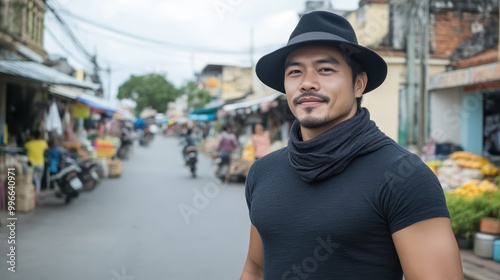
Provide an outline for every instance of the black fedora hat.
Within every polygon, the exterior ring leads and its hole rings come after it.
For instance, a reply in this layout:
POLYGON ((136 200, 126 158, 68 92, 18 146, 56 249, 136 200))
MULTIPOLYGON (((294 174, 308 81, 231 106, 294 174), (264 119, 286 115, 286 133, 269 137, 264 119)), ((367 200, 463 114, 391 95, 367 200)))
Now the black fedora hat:
POLYGON ((355 32, 349 22, 344 18, 334 13, 323 11, 315 11, 303 15, 292 33, 286 46, 272 52, 260 58, 256 65, 256 73, 258 77, 263 83, 272 88, 283 93, 285 92, 284 83, 285 60, 291 52, 301 47, 308 45, 327 45, 336 46, 348 54, 348 57, 356 59, 361 66, 362 70, 367 73, 368 79, 367 85, 364 93, 369 92, 381 85, 387 76, 387 64, 377 53, 369 49, 358 44, 355 32))

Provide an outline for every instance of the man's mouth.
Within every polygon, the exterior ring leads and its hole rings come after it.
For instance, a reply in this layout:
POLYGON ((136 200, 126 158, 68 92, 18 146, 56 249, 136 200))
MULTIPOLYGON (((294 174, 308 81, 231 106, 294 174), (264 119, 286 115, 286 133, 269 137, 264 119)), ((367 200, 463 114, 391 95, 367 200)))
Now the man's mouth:
POLYGON ((331 100, 326 96, 324 96, 318 93, 312 92, 306 92, 302 94, 301 95, 294 98, 293 102, 295 106, 306 106, 304 107, 317 106, 326 103, 327 103, 331 100))
POLYGON ((297 100, 297 104, 300 105, 317 105, 325 102, 324 100, 320 98, 310 97, 303 97, 305 98, 300 98, 297 100))

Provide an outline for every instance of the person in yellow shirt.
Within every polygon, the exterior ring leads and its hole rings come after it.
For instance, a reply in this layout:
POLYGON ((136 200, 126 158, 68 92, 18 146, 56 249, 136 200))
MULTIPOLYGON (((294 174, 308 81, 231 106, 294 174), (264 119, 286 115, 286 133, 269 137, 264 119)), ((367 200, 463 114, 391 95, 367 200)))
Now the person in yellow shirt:
POLYGON ((39 131, 33 131, 32 135, 32 139, 28 141, 25 145, 25 147, 29 161, 33 167, 33 180, 37 191, 37 195, 39 194, 41 187, 41 181, 43 176, 44 164, 45 163, 44 158, 44 152, 48 149, 48 145, 46 141, 42 139, 39 131))

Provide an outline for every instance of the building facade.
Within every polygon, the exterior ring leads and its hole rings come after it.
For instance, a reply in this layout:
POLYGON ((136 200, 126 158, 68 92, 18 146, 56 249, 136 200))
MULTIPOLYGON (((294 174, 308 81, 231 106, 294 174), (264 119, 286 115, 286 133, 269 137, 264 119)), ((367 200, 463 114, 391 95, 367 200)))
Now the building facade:
POLYGON ((204 68, 197 76, 197 80, 200 87, 211 92, 213 98, 222 100, 226 102, 232 102, 230 101, 241 99, 252 93, 253 80, 252 79, 253 76, 251 67, 243 67, 227 65, 213 65, 211 64, 204 67, 204 68))

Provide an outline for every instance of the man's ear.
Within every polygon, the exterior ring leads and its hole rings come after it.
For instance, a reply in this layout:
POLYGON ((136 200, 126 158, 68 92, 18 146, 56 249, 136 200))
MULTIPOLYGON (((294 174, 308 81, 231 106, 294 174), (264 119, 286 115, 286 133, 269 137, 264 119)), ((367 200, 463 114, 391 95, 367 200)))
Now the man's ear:
POLYGON ((361 72, 363 73, 359 73, 354 84, 354 89, 355 97, 358 98, 362 97, 364 91, 366 87, 368 80, 368 78, 366 72, 361 72))

